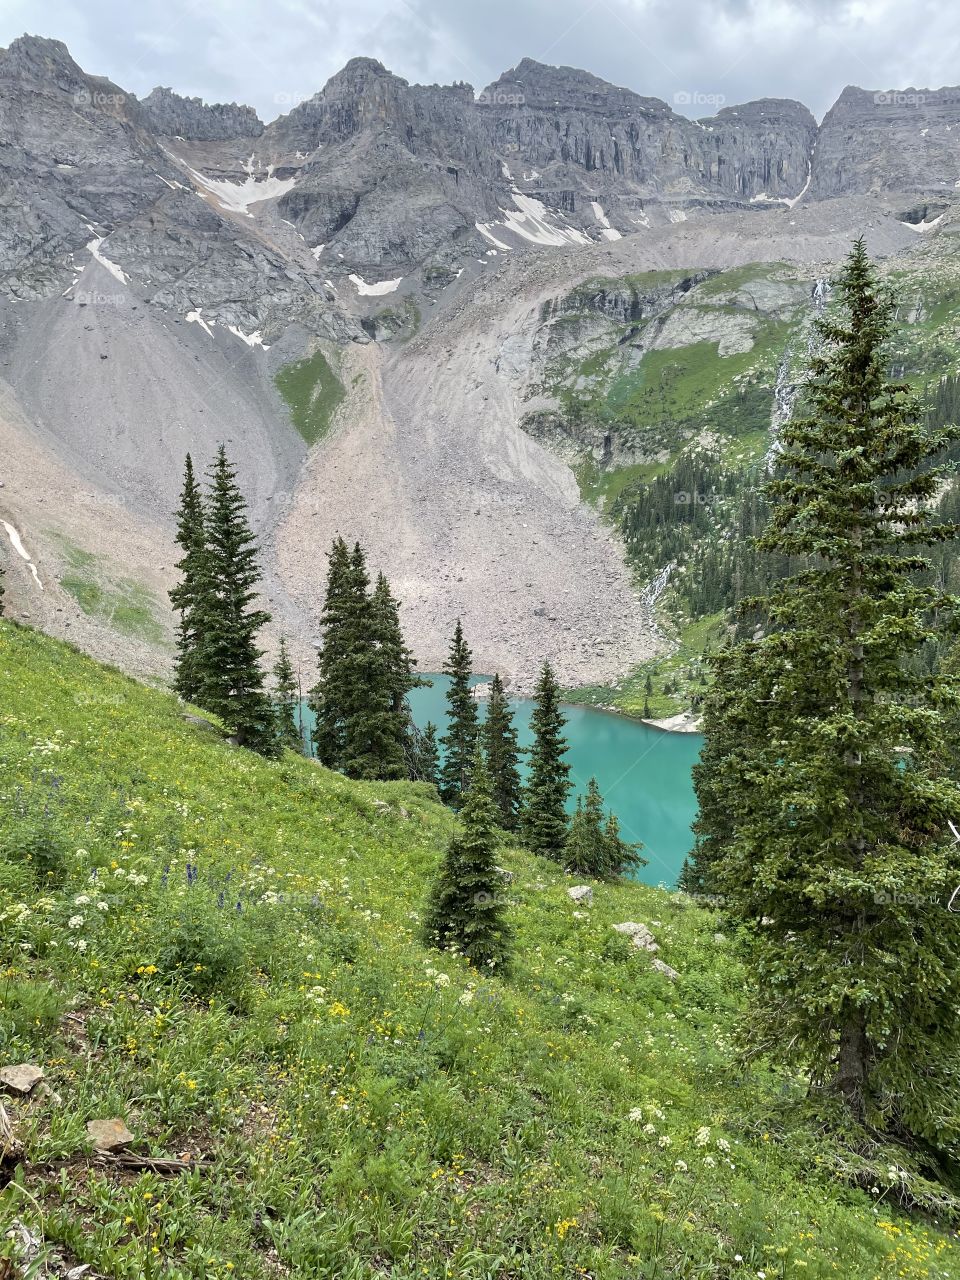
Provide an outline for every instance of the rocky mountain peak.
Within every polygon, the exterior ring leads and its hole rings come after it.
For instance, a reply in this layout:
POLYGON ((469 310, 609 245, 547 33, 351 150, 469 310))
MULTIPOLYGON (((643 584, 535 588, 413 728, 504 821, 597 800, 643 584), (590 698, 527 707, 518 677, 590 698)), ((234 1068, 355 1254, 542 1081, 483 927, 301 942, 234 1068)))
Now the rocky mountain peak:
POLYGON ((482 92, 478 99, 479 104, 494 107, 510 107, 523 106, 533 109, 596 112, 621 116, 626 114, 652 112, 659 115, 673 115, 669 107, 659 99, 643 96, 605 81, 589 72, 572 67, 547 65, 525 57, 516 67, 505 72, 482 92))
POLYGON ((146 121, 156 134, 200 141, 224 140, 260 136, 265 126, 251 107, 235 104, 207 104, 199 97, 182 97, 166 87, 156 87, 141 103, 146 121))
POLYGON ((72 90, 86 83, 88 78, 71 56, 66 45, 58 40, 27 34, 11 41, 7 49, 0 51, 0 74, 36 83, 44 81, 66 90, 72 90))

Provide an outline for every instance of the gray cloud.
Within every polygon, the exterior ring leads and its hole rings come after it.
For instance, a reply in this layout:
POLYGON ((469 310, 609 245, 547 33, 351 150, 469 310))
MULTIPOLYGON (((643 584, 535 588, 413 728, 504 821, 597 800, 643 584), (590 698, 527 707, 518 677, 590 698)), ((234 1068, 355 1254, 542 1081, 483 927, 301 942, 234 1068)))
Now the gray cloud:
POLYGON ((617 84, 672 102, 678 92, 692 96, 688 114, 710 114, 717 102, 735 103, 766 96, 799 98, 820 117, 846 83, 877 89, 938 86, 959 79, 960 30, 950 7, 937 0, 792 0, 487 0, 481 5, 466 5, 457 0, 352 0, 350 7, 327 0, 93 0, 46 0, 41 19, 34 0, 0 0, 0 45, 26 30, 63 39, 85 70, 106 76, 141 96, 158 83, 210 101, 247 101, 267 120, 316 90, 353 55, 371 55, 410 81, 467 80, 479 89, 524 57, 582 67, 617 84))

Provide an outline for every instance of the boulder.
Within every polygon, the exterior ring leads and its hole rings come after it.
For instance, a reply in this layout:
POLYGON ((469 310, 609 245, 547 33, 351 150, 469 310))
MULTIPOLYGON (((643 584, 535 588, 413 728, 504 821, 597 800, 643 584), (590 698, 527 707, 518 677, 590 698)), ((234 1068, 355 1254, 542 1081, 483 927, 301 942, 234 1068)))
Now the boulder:
POLYGON ((125 1125, 123 1121, 117 1118, 98 1119, 87 1122, 86 1131, 96 1151, 103 1152, 116 1152, 130 1145, 134 1140, 134 1136, 125 1125))
POLYGON ((567 889, 567 894, 574 903, 585 905, 591 905, 593 898, 593 891, 591 887, 587 885, 579 885, 567 889))
POLYGON ((0 1068, 0 1083, 7 1091, 21 1096, 30 1094, 33 1089, 43 1078, 44 1073, 42 1069, 32 1064, 24 1063, 0 1068))
POLYGON ((652 967, 667 977, 671 982, 675 982, 679 976, 677 971, 657 957, 653 957, 651 961, 652 967))
POLYGON ((635 947, 651 952, 659 951, 659 947, 648 927, 644 924, 636 922, 625 922, 612 926, 617 932, 629 938, 635 947))

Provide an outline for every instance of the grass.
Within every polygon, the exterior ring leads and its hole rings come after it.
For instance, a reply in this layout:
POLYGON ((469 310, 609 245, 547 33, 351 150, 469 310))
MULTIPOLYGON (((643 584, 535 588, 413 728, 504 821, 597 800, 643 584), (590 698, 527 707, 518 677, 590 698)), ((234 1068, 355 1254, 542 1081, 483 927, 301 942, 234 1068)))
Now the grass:
POLYGON ((645 703, 649 703, 650 717, 656 719, 666 718, 690 709, 693 698, 706 687, 701 677, 709 677, 703 656, 707 650, 716 651, 724 637, 726 628, 724 614, 718 613, 683 623, 673 631, 671 653, 650 660, 636 667, 624 681, 612 686, 587 686, 563 692, 565 700, 577 704, 612 707, 628 715, 642 716, 645 703), (654 689, 649 696, 645 693, 648 676, 654 689), (666 695, 664 685, 671 685, 675 691, 666 695))
POLYGON ((493 978, 419 945, 419 913, 454 820, 421 785, 352 783, 294 755, 270 764, 184 722, 180 704, 27 629, 0 622, 0 1062, 39 1062, 55 1096, 6 1103, 26 1152, 0 1199, 0 1258, 16 1255, 5 1228, 16 1219, 42 1238, 42 1255, 55 1275, 85 1263, 103 1278, 183 1280, 187 1277, 507 1280, 747 1277, 865 1280, 960 1276, 956 1236, 898 1212, 892 1203, 899 1175, 878 1171, 873 1195, 839 1181, 840 1149, 810 1125, 799 1083, 738 1059, 733 1034, 744 982, 734 938, 718 932, 720 919, 681 896, 635 883, 595 884, 593 906, 574 909, 558 867, 506 846, 498 858, 514 875, 504 891, 517 943, 510 975, 493 978), (130 1126, 136 1153, 182 1158, 188 1169, 170 1178, 85 1159, 87 1120, 117 1116, 130 1126), (610 927, 621 920, 648 921, 679 978, 673 985, 610 927))
POLYGON ((310 356, 285 366, 276 373, 274 380, 279 392, 290 409, 292 422, 308 445, 312 445, 325 436, 329 428, 334 412, 345 396, 345 390, 339 378, 330 366, 322 351, 318 350, 310 356))
POLYGON ((158 619, 159 604, 155 596, 136 580, 113 575, 103 557, 87 551, 60 535, 53 535, 68 567, 59 580, 61 586, 73 596, 84 613, 105 623, 122 633, 156 644, 166 644, 168 636, 158 619))

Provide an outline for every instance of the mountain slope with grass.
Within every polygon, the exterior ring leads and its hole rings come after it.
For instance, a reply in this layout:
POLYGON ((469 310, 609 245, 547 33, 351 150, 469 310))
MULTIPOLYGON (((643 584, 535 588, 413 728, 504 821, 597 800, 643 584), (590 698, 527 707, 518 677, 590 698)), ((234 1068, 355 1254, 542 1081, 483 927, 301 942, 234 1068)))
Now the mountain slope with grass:
POLYGON ((594 884, 592 904, 574 903, 556 866, 504 846, 506 912, 516 935, 512 969, 494 979, 420 945, 420 914, 455 819, 417 784, 354 784, 292 753, 274 764, 232 747, 175 701, 30 630, 0 623, 0 1066, 30 1062, 45 1074, 29 1094, 2 1097, 14 1138, 1 1139, 0 1276, 60 1276, 86 1263, 101 1277, 561 1277, 960 1277, 951 1204, 901 1162, 865 1162, 811 1125, 800 1083, 738 1062, 732 1037, 744 977, 718 917, 680 896, 633 883, 594 884), (132 1137, 120 1155, 92 1155, 88 1122, 121 1119, 132 1137), (645 921, 677 981, 652 967, 650 954, 612 926, 645 921), (923 1200, 928 1215, 908 1218, 895 1205, 923 1200))

